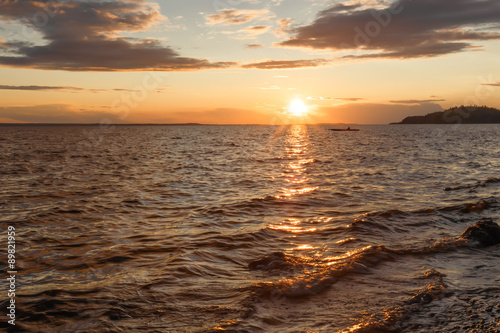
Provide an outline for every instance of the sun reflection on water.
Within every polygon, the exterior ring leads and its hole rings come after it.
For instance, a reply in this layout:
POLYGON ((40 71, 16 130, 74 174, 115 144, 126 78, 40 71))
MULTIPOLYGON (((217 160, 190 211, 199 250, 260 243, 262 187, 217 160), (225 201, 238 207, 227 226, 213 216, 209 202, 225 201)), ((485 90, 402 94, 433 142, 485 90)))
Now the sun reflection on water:
POLYGON ((348 251, 341 255, 332 257, 325 258, 325 260, 329 261, 326 265, 331 265, 336 264, 340 261, 350 258, 356 255, 364 252, 372 248, 372 247, 373 246, 369 245, 367 246, 350 251, 348 251))
MULTIPOLYGON (((307 156, 308 148, 310 144, 307 126, 303 125, 291 125, 288 132, 285 142, 286 157, 290 162, 285 167, 282 175, 285 177, 285 181, 290 184, 295 185, 305 184, 309 180, 307 174, 307 165, 314 162, 315 160, 309 156, 307 156)), ((292 187, 283 188, 284 197, 291 197, 298 194, 304 194, 315 190, 318 188, 316 187, 307 186, 298 188, 294 186, 292 187)))
POLYGON ((268 227, 269 229, 282 231, 294 233, 307 233, 316 232, 317 228, 308 228, 304 229, 303 227, 297 226, 293 226, 281 224, 279 225, 269 225, 268 227))
POLYGON ((309 250, 314 249, 314 247, 310 245, 306 244, 302 245, 301 245, 296 248, 298 250, 309 250))
MULTIPOLYGON (((287 162, 282 164, 282 175, 284 182, 283 186, 280 190, 280 194, 274 196, 277 199, 295 202, 303 204, 308 199, 308 195, 319 189, 319 186, 315 186, 311 184, 311 180, 308 175, 308 167, 317 161, 310 153, 309 148, 311 144, 309 137, 308 129, 306 125, 290 125, 284 133, 284 149, 285 153, 284 160, 287 162)), ((317 228, 309 224, 304 226, 304 221, 294 218, 289 218, 278 224, 273 224, 268 226, 269 229, 275 230, 292 234, 294 238, 302 234, 313 233, 317 232, 317 228)), ((306 244, 302 243, 299 247, 295 247, 296 250, 309 250, 315 248, 310 244, 306 244)), ((290 217, 298 214, 297 208, 290 206, 290 217)))

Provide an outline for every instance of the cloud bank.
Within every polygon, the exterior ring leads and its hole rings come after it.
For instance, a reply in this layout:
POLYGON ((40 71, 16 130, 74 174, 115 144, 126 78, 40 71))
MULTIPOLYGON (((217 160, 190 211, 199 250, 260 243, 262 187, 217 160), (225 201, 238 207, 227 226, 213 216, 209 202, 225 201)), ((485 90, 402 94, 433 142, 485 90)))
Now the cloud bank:
POLYGON ((0 20, 19 22, 35 30, 42 35, 45 45, 36 45, 25 42, 0 41, 0 65, 15 67, 55 70, 80 71, 139 71, 149 70, 180 71, 221 68, 233 65, 233 63, 225 62, 212 63, 207 60, 179 56, 177 52, 154 39, 142 39, 125 37, 121 33, 144 31, 164 20, 156 5, 142 0, 136 1, 123 0, 95 1, 91 0, 83 2, 75 0, 54 3, 49 7, 45 1, 36 0, 32 1, 6 0, 0 2, 0 20))
POLYGON ((292 37, 280 43, 279 46, 319 49, 330 49, 335 51, 348 50, 366 51, 362 54, 348 56, 352 58, 406 58, 435 57, 479 48, 471 42, 500 39, 500 29, 498 22, 500 15, 500 1, 494 0, 401 0, 384 7, 367 7, 360 4, 350 5, 335 4, 319 13, 312 24, 286 29, 292 37))

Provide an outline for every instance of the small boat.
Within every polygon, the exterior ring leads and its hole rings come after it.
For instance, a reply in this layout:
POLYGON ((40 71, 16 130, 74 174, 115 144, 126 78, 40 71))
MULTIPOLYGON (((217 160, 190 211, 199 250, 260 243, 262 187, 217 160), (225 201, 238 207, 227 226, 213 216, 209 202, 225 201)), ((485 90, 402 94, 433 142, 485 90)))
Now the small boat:
POLYGON ((352 129, 349 127, 346 129, 328 129, 331 131, 359 131, 359 129, 352 129))

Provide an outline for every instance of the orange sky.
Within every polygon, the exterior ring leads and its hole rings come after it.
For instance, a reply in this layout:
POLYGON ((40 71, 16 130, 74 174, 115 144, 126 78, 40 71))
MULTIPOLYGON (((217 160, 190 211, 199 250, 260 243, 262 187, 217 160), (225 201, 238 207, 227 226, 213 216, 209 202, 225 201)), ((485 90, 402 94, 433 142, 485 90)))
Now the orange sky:
POLYGON ((327 123, 331 122, 373 124, 396 122, 409 115, 420 115, 457 105, 479 104, 500 107, 500 56, 500 29, 497 22, 500 15, 500 3, 496 0, 395 1, 384 5, 373 1, 273 0, 204 1, 196 0, 186 3, 175 1, 53 1, 0 1, 0 122, 81 123, 182 123, 187 122, 236 124, 327 123), (303 109, 300 113, 290 107, 292 101, 300 101, 303 109))

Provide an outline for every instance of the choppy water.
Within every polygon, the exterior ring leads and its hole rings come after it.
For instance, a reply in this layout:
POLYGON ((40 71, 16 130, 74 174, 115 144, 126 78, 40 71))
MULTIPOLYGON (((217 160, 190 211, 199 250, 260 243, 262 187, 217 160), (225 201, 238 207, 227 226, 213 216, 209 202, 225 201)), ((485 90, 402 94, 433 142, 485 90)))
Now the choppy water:
MULTIPOLYGON (((467 227, 486 217, 499 222, 500 125, 429 126, 360 126, 361 132, 330 132, 327 126, 296 126, 281 127, 265 126, 149 126, 104 128, 92 127, 0 127, 0 218, 4 243, 8 224, 17 228, 18 303, 17 326, 29 332, 205 332, 217 331, 252 332, 496 332, 500 331, 500 245, 485 247, 460 237, 467 227)), ((3 271, 7 259, 1 254, 3 271)))

